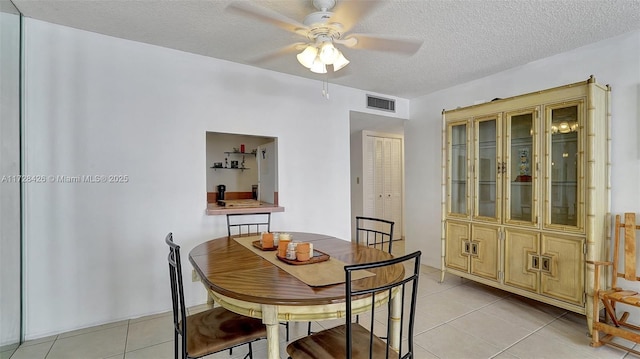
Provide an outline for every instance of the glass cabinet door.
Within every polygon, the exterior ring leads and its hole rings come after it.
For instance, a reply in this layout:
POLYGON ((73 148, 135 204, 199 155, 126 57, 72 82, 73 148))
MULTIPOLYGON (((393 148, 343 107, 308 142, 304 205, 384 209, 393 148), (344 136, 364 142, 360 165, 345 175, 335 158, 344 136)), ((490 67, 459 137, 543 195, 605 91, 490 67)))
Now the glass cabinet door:
POLYGON ((500 155, 498 117, 489 117, 491 118, 477 119, 475 123, 475 172, 475 186, 474 217, 481 217, 486 220, 499 220, 500 207, 499 203, 500 197, 500 188, 499 179, 503 166, 500 155))
POLYGON ((547 191, 546 218, 549 225, 578 226, 579 196, 579 181, 581 168, 579 136, 580 132, 579 124, 580 108, 578 103, 570 106, 547 108, 547 132, 551 138, 547 140, 547 182, 549 190, 547 191))
POLYGON ((534 123, 535 113, 533 109, 522 112, 506 114, 506 142, 505 146, 508 158, 506 162, 507 166, 504 170, 506 205, 506 222, 526 222, 532 224, 536 223, 535 186, 537 182, 535 169, 536 149, 534 138, 535 130, 534 123))
POLYGON ((467 121, 448 125, 448 161, 449 175, 447 188, 449 199, 449 213, 468 216, 468 160, 468 147, 467 143, 468 133, 468 126, 467 121))

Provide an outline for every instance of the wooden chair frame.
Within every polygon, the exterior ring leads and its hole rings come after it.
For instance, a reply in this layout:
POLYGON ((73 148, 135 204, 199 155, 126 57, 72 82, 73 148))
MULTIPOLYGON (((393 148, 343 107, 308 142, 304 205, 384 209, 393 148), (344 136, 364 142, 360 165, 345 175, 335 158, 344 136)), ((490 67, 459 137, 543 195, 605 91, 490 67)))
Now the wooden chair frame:
POLYGON ((640 344, 640 326, 628 322, 629 312, 624 310, 619 316, 616 312, 616 304, 620 304, 640 308, 640 296, 637 291, 624 289, 618 286, 618 278, 623 278, 627 281, 639 282, 640 278, 636 273, 636 232, 640 229, 640 225, 636 224, 636 213, 625 213, 623 223, 619 214, 615 218, 613 260, 605 262, 599 261, 589 261, 588 263, 594 264, 594 285, 593 326, 591 346, 596 347, 608 345, 639 355, 640 351, 635 350, 613 341, 616 336, 640 344), (607 275, 607 267, 612 269, 611 286, 607 288, 601 288, 601 278, 607 275), (600 318, 599 314, 600 302, 604 307, 604 320, 600 318), (624 248, 624 257, 620 258, 619 251, 624 248), (620 236, 622 231, 624 235, 620 236), (622 239, 624 243, 620 244, 622 239))

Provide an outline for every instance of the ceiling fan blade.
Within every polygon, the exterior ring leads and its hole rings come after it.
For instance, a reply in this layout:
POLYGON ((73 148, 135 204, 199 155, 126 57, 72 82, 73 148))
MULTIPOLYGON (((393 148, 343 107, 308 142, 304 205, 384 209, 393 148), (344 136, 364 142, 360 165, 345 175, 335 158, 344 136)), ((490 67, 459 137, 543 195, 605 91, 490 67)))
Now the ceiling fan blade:
POLYGON ((272 52, 253 58, 249 59, 247 63, 257 65, 271 61, 282 56, 291 55, 295 53, 303 50, 308 44, 302 42, 298 42, 290 45, 285 46, 272 52))
POLYGON ((352 34, 341 40, 334 40, 335 43, 339 43, 351 48, 398 53, 408 55, 413 55, 419 50, 423 43, 422 40, 404 38, 378 35, 362 34, 352 34))
POLYGON ((227 10, 236 12, 256 19, 263 22, 277 26, 288 31, 300 34, 302 30, 307 29, 307 26, 282 14, 261 6, 247 2, 234 1, 227 6, 227 10))
POLYGON ((383 1, 359 0, 340 0, 332 11, 334 13, 331 18, 331 22, 336 22, 341 23, 344 27, 344 32, 346 32, 353 28, 358 21, 366 17, 366 16, 377 8, 383 5, 383 1))
POLYGON ((333 42, 339 44, 345 45, 347 47, 351 48, 356 47, 354 46, 358 44, 358 39, 355 37, 349 37, 345 39, 333 39, 333 42))

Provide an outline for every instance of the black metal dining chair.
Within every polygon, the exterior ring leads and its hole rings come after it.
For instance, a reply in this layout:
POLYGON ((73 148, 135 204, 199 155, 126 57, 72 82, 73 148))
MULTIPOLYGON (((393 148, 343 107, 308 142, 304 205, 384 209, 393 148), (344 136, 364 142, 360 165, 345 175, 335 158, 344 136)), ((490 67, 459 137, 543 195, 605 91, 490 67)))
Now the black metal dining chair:
POLYGON ((227 214, 227 222, 228 236, 245 236, 256 235, 262 232, 270 232, 270 225, 271 213, 235 213, 231 214, 227 214))
POLYGON ((356 243, 373 247, 390 253, 392 252, 393 233, 395 222, 383 219, 370 217, 358 216, 356 218, 356 243))
POLYGON ((415 358, 413 340, 421 251, 413 253, 400 257, 377 262, 349 265, 345 266, 346 309, 345 324, 333 328, 320 331, 294 341, 287 346, 287 352, 290 359, 322 359, 345 358, 349 359, 374 358, 415 358), (402 263, 406 269, 413 268, 409 274, 405 273, 404 278, 390 284, 384 284, 377 286, 368 284, 367 278, 355 281, 351 280, 353 272, 376 269, 382 269, 402 263), (398 348, 394 348, 386 341, 374 334, 374 326, 376 322, 376 316, 386 314, 386 338, 393 338, 392 323, 399 328, 398 348), (352 321, 354 314, 352 301, 361 300, 367 296, 371 296, 371 303, 362 315, 367 314, 369 322, 366 327, 352 321), (401 303, 399 317, 392 317, 392 303, 390 298, 401 303), (377 311, 375 305, 377 301, 387 301, 386 311, 377 311))
POLYGON ((187 315, 184 299, 183 281, 180 254, 180 246, 174 243, 172 233, 168 233, 165 239, 166 244, 170 247, 168 257, 173 309, 174 335, 174 349, 175 359, 179 358, 179 351, 182 359, 193 358, 198 358, 221 351, 243 345, 248 343, 249 351, 245 358, 253 358, 252 342, 266 338, 266 327, 260 320, 240 315, 221 307, 211 309, 191 315, 187 315))
MULTIPOLYGON (((393 221, 370 217, 356 216, 356 244, 365 245, 379 249, 392 254, 392 247, 394 223, 393 221)), ((309 336, 313 333, 312 328, 312 323, 309 322, 307 331, 309 336)), ((359 317, 356 317, 356 321, 358 321, 359 317)))

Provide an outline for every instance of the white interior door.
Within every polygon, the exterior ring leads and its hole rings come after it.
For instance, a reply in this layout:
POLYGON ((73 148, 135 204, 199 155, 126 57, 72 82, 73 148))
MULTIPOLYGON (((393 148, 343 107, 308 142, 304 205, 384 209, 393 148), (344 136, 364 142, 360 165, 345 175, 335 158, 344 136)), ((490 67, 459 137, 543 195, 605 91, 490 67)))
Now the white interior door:
POLYGON ((258 200, 268 203, 275 203, 275 194, 277 191, 277 179, 276 146, 275 141, 259 146, 258 147, 257 155, 258 173, 258 200))
POLYGON ((402 187, 403 175, 402 152, 402 138, 384 137, 373 135, 365 135, 363 143, 363 200, 363 215, 378 218, 394 221, 394 239, 402 239, 403 231, 403 219, 402 210, 403 196, 402 187))

